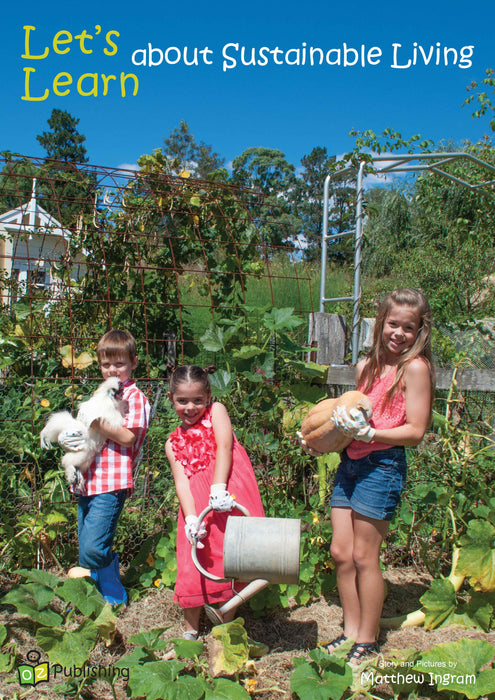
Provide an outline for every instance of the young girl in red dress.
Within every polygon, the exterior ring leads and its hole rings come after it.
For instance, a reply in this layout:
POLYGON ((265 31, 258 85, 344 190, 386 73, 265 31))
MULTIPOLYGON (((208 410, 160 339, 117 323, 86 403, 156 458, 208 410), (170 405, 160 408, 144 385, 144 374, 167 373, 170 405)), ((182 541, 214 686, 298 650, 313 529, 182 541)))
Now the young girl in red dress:
MULTIPOLYGON (((251 516, 260 517, 265 515, 253 469, 247 454, 236 438, 225 406, 218 402, 211 402, 211 389, 208 374, 210 370, 191 365, 177 367, 171 376, 168 395, 182 423, 168 438, 165 449, 171 468, 180 505, 177 532, 177 579, 174 598, 184 610, 185 626, 184 637, 191 639, 197 639, 201 606, 222 603, 232 598, 231 582, 223 583, 208 579, 199 572, 191 558, 191 546, 196 538, 198 542, 197 557, 202 567, 216 576, 223 577, 223 541, 228 512, 237 508, 234 496, 247 508, 251 516), (209 504, 213 509, 199 527, 198 516, 209 504)), ((225 622, 234 618, 234 610, 223 616, 225 622)))
POLYGON ((377 314, 372 348, 367 357, 358 363, 356 370, 356 387, 372 399, 373 415, 369 423, 363 426, 350 418, 344 409, 337 409, 332 418, 336 426, 354 439, 342 454, 331 499, 332 544, 331 554, 336 566, 338 588, 344 617, 344 633, 325 647, 329 654, 351 637, 355 642, 347 657, 351 664, 358 664, 367 656, 379 651, 376 635, 384 599, 384 584, 379 561, 380 547, 385 537, 405 484, 407 467, 404 446, 416 446, 422 439, 430 420, 434 384, 430 349, 431 327, 431 312, 427 301, 421 293, 412 289, 400 289, 392 292, 384 299, 377 314))

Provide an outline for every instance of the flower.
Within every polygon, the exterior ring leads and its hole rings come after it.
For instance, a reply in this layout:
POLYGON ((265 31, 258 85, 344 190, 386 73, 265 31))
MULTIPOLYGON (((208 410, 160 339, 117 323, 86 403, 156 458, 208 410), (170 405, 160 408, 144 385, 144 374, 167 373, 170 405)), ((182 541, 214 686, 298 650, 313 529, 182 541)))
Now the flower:
POLYGON ((48 399, 44 398, 42 399, 41 399, 40 403, 42 407, 46 407, 50 406, 50 401, 48 399))

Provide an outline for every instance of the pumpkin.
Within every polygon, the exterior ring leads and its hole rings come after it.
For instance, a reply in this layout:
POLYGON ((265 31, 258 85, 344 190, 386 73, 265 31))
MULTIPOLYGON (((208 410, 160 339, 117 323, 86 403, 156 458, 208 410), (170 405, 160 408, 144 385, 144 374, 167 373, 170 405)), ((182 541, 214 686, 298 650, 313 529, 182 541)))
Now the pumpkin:
POLYGON ((325 399, 312 407, 303 420, 301 428, 301 436, 307 446, 320 453, 341 452, 353 439, 341 432, 334 424, 331 419, 333 413, 338 406, 344 406, 350 416, 355 415, 354 411, 362 411, 367 421, 372 417, 372 405, 370 399, 360 391, 349 391, 334 399, 325 399))

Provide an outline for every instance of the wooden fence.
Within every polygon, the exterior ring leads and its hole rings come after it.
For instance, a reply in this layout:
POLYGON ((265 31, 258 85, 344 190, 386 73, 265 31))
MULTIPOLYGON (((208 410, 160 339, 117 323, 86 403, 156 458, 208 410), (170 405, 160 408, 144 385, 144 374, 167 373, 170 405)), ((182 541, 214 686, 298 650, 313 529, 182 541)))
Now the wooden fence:
MULTIPOLYGON (((311 359, 321 364, 329 364, 327 384, 334 386, 355 386, 355 367, 345 364, 346 346, 346 324, 343 316, 321 312, 310 314, 309 333, 309 344, 316 349, 311 352, 311 359)), ((469 368, 447 369, 435 367, 436 388, 442 390, 450 388, 453 379, 455 378, 459 390, 468 391, 495 392, 495 370, 469 368)), ((371 347, 374 323, 374 319, 361 319, 359 350, 365 352, 371 347)))

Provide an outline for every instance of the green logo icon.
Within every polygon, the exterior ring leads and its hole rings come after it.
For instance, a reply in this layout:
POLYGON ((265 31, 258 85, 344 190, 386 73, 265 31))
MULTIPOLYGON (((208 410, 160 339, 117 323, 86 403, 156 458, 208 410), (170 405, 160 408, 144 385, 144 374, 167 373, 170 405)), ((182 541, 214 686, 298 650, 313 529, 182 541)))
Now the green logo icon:
POLYGON ((28 661, 34 662, 34 665, 30 664, 23 664, 18 667, 18 675, 20 685, 24 686, 28 685, 35 686, 39 683, 49 681, 50 674, 48 662, 38 663, 42 655, 37 650, 30 650, 27 654, 28 661))

